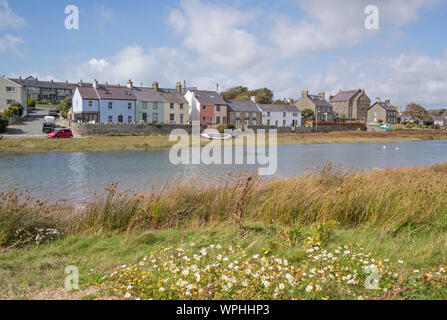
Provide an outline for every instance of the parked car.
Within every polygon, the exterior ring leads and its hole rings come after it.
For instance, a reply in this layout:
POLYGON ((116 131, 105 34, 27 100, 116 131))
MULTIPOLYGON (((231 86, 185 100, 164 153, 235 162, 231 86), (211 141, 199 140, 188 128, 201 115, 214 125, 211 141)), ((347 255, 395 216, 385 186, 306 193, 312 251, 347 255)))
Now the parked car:
POLYGON ((54 123, 55 121, 55 117, 51 116, 45 116, 44 121, 46 123, 54 123))
POLYGON ((51 116, 57 117, 58 115, 58 111, 54 110, 55 109, 50 109, 48 115, 51 116))
POLYGON ((54 139, 61 138, 73 138, 73 134, 71 130, 69 129, 65 129, 65 128, 63 129, 57 129, 48 134, 48 138, 54 139))
POLYGON ((42 129, 42 132, 45 133, 50 133, 54 131, 55 129, 55 127, 54 122, 44 122, 42 129))
POLYGON ((59 115, 60 111, 60 108, 58 107, 54 107, 50 109, 53 110, 57 112, 59 115))

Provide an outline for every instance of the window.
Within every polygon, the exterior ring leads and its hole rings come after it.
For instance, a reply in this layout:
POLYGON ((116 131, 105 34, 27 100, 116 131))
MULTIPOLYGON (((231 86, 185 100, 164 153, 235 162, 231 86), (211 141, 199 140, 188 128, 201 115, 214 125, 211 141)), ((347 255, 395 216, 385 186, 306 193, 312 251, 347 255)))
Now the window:
POLYGON ((128 110, 132 110, 132 104, 130 101, 128 104, 128 110))
POLYGON ((113 102, 108 102, 108 109, 112 109, 113 107, 113 102))
POLYGON ((113 122, 113 116, 108 116, 108 122, 113 122))
POLYGON ((7 105, 12 105, 10 104, 15 103, 15 100, 8 100, 10 99, 6 100, 7 105))
POLYGON ((249 112, 246 112, 245 115, 246 118, 250 117, 249 116, 249 112))
POLYGON ((252 115, 253 118, 256 118, 257 116, 256 112, 253 112, 252 115))
POLYGON ((270 120, 267 120, 267 125, 270 126, 270 120))
POLYGON ((202 120, 203 123, 206 123, 206 117, 203 117, 202 120))
POLYGON ((16 88, 14 87, 6 87, 6 91, 9 92, 16 92, 16 88))
POLYGON ((158 121, 158 113, 153 113, 152 116, 152 122, 154 123, 158 123, 159 119, 158 121))
POLYGON ((184 103, 180 104, 180 109, 184 109, 184 104, 182 104, 184 103))
POLYGON ((93 107, 93 101, 91 100, 89 100, 88 105, 90 108, 93 107))
POLYGON ((252 123, 253 126, 256 126, 257 124, 256 120, 253 120, 252 123))
POLYGON ((267 112, 267 117, 270 117, 271 116, 270 112, 267 112))
POLYGON ((293 117, 298 117, 298 113, 293 113, 293 117))
POLYGON ((170 103, 170 109, 174 109, 174 103, 170 103))
POLYGON ((240 112, 236 112, 236 117, 240 117, 240 112))
POLYGON ((284 111, 283 116, 283 118, 286 118, 286 113, 284 111))
POLYGON ((128 116, 128 123, 132 123, 132 116, 128 116))
POLYGON ((173 122, 175 121, 175 114, 170 114, 170 121, 173 122))
POLYGON ((154 102, 153 104, 153 108, 154 110, 158 109, 158 102, 154 102))
POLYGON ((142 120, 145 122, 147 122, 147 113, 142 113, 142 120))
POLYGON ((203 105, 202 108, 205 112, 206 110, 206 105, 203 105))
POLYGON ((248 125, 250 123, 248 122, 250 121, 246 120, 244 121, 245 125, 248 125))
POLYGON ((121 115, 118 116, 118 121, 119 123, 123 123, 123 116, 121 115))
POLYGON ((240 125, 240 120, 237 120, 235 121, 236 125, 240 125))
POLYGON ((220 116, 217 116, 216 119, 216 124, 220 124, 220 116))
POLYGON ((283 126, 286 126, 286 120, 283 120, 283 126))
POLYGON ((142 102, 142 109, 143 109, 147 110, 148 104, 147 102, 142 102))
POLYGON ((216 107, 216 111, 219 112, 221 111, 221 108, 218 104, 216 107))

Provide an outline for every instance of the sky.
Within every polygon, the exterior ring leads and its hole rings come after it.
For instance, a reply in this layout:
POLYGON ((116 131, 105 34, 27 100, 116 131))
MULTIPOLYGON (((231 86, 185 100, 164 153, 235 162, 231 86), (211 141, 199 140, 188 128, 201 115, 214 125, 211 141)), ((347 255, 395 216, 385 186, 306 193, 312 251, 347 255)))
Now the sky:
POLYGON ((216 83, 223 90, 239 85, 255 88, 267 87, 274 91, 276 99, 299 98, 304 88, 315 94, 322 89, 328 96, 342 90, 364 88, 370 98, 391 98, 392 103, 403 108, 410 102, 416 102, 428 108, 447 108, 447 0, 220 0, 170 0, 166 1, 144 0, 42 0, 0 0, 0 74, 12 77, 33 75, 43 80, 92 82, 94 78, 101 82, 125 84, 130 79, 137 85, 149 86, 157 80, 161 87, 174 87, 177 81, 186 81, 187 86, 195 86, 205 90, 216 90, 216 83), (65 7, 74 4, 79 10, 79 30, 67 30, 65 7), (365 22, 370 16, 364 9, 372 4, 378 8, 378 29, 366 29, 365 22))

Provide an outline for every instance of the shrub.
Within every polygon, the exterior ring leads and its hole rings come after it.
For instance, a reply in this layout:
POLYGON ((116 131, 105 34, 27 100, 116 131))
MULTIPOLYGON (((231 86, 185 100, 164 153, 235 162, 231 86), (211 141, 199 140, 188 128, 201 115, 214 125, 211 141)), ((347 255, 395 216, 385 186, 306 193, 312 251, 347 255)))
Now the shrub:
POLYGON ((220 133, 224 133, 224 131, 230 129, 234 129, 235 127, 235 125, 229 124, 221 124, 218 126, 218 130, 220 133))
POLYGON ((18 116, 22 116, 23 114, 24 109, 22 105, 19 103, 12 103, 8 109, 12 110, 13 114, 18 116))
POLYGON ((34 108, 36 105, 36 103, 34 99, 33 98, 29 98, 28 97, 27 102, 29 108, 34 108))
POLYGON ((5 132, 8 125, 8 120, 6 116, 2 113, 1 115, 0 113, 0 133, 1 133, 5 132))

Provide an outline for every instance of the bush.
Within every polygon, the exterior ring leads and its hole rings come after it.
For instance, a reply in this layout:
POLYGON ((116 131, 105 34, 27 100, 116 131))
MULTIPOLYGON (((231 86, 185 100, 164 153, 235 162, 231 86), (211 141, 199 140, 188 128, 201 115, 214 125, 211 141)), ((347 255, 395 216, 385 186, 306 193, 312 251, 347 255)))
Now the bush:
POLYGON ((8 109, 11 109, 14 115, 21 116, 23 115, 24 108, 23 107, 20 103, 12 103, 8 109))
POLYGON ((224 133, 225 130, 231 129, 235 129, 235 125, 229 124, 221 124, 218 126, 218 130, 220 133, 224 133))
POLYGON ((28 98, 27 101, 28 107, 31 108, 35 108, 36 104, 35 100, 32 98, 28 98))
POLYGON ((5 132, 8 125, 8 120, 6 116, 2 113, 1 115, 0 113, 0 133, 1 133, 5 132))

